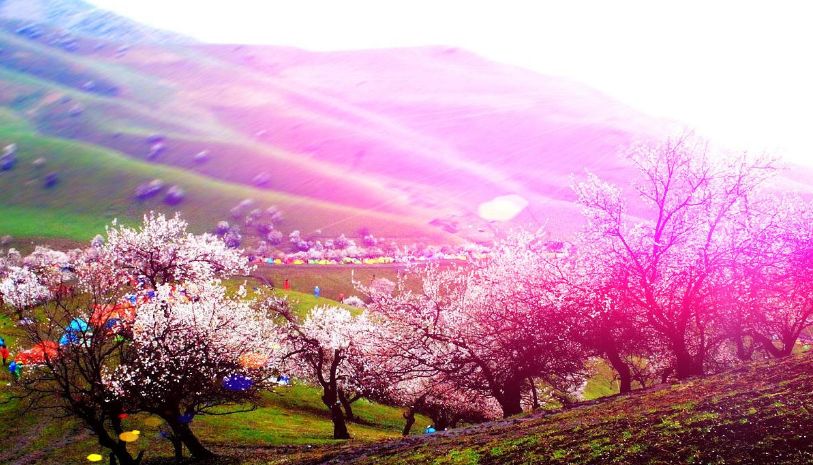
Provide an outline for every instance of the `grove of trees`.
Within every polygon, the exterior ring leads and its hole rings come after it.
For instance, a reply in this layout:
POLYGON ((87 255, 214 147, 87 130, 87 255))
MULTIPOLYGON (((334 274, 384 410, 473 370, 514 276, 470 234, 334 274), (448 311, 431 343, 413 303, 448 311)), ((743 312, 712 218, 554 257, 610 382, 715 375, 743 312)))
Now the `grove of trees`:
POLYGON ((40 248, 26 258, 11 253, 0 262, 0 288, 4 312, 18 322, 29 346, 42 348, 42 361, 25 367, 11 389, 34 408, 55 408, 81 420, 110 452, 111 463, 138 464, 142 456, 130 453, 120 415, 147 411, 168 424, 179 459, 185 446, 195 458, 211 455, 193 432, 192 419, 231 406, 235 411, 247 408, 283 372, 318 387, 336 439, 350 438, 347 422, 355 420, 351 404, 361 397, 403 407, 407 435, 420 412, 431 417, 437 428, 510 416, 538 407, 547 399, 564 404, 579 395, 594 361, 603 360, 616 374, 622 394, 653 383, 713 373, 749 359, 788 356, 813 323, 813 203, 800 197, 777 193, 771 181, 775 166, 771 159, 713 155, 702 141, 685 136, 634 150, 629 157, 636 174, 632 193, 589 174, 573 187, 587 222, 565 247, 555 246, 542 232, 516 232, 495 244, 487 257, 462 264, 434 264, 412 268, 395 283, 356 284, 365 297, 364 310, 322 305, 300 315, 285 299, 263 291, 249 292, 238 282, 252 271, 243 255, 216 236, 190 234, 183 219, 150 214, 137 229, 114 224, 86 250, 66 253, 40 248))

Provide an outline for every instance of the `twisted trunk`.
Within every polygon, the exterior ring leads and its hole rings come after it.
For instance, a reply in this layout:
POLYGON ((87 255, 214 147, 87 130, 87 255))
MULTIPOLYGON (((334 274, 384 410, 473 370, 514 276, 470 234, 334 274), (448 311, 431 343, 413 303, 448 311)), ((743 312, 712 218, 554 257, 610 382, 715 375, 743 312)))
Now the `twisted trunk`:
POLYGON ((339 398, 338 389, 330 386, 325 386, 323 392, 322 401, 329 409, 331 415, 331 419, 333 423, 333 439, 350 439, 350 437, 346 424, 344 412, 339 398))
POLYGON ((502 388, 502 392, 496 397, 502 409, 504 418, 523 413, 521 404, 522 380, 508 380, 502 388))
POLYGON ((405 410, 403 416, 406 421, 404 427, 402 431, 402 436, 407 437, 410 433, 411 429, 414 424, 416 420, 415 415, 415 409, 412 405, 405 410))
MULTIPOLYGON (((196 459, 205 459, 214 457, 214 454, 205 447, 194 434, 188 424, 181 420, 181 415, 179 410, 175 410, 169 415, 165 414, 161 415, 171 428, 176 441, 186 446, 192 456, 196 459)), ((176 458, 179 449, 176 446, 176 458)))
POLYGON ((352 402, 356 399, 352 400, 348 399, 345 393, 341 390, 338 390, 338 396, 339 400, 344 410, 346 420, 351 422, 357 419, 355 416, 352 409, 352 402))
POLYGON ((624 361, 619 352, 616 345, 611 342, 609 342, 605 345, 604 352, 611 365, 618 375, 620 383, 620 393, 625 394, 631 392, 632 388, 632 372, 628 364, 624 361))

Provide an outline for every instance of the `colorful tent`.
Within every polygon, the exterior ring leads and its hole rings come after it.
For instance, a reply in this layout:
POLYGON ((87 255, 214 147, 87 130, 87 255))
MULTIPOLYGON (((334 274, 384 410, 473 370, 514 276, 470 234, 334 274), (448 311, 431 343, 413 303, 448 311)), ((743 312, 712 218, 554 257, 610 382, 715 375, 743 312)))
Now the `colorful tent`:
POLYGON ((84 332, 88 331, 89 327, 88 323, 84 320, 80 318, 74 318, 70 323, 65 329, 66 331, 71 332, 84 332))
POLYGON ((58 346, 56 342, 52 341, 45 341, 35 345, 31 348, 20 352, 16 355, 15 360, 18 364, 33 365, 45 363, 46 358, 51 359, 55 359, 58 354, 58 346))
POLYGON ((95 305, 92 313, 90 317, 90 325, 94 327, 106 327, 108 328, 121 321, 131 323, 135 320, 136 310, 135 306, 127 302, 108 305, 95 305))

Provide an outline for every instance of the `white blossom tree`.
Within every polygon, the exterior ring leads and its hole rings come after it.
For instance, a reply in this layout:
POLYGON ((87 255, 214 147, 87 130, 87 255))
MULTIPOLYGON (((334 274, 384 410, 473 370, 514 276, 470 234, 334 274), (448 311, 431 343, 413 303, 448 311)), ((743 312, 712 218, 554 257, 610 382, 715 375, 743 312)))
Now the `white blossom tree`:
POLYGON ((372 348, 371 344, 376 334, 376 327, 365 313, 354 315, 344 308, 332 306, 316 306, 303 318, 294 314, 285 300, 273 298, 266 301, 266 309, 283 320, 281 327, 281 337, 283 349, 282 366, 296 376, 316 384, 322 388, 322 402, 329 409, 333 423, 333 438, 338 439, 350 439, 340 395, 344 392, 364 390, 359 384, 359 364, 364 364, 366 355, 372 348))
POLYGON ((254 400, 261 389, 267 388, 273 371, 276 367, 277 348, 275 323, 253 307, 243 288, 231 297, 217 280, 188 286, 165 284, 158 287, 155 297, 138 306, 132 326, 132 338, 118 366, 106 376, 106 382, 116 395, 127 399, 138 410, 150 412, 163 418, 172 429, 175 437, 185 444, 193 456, 199 458, 212 455, 193 434, 189 424, 194 415, 215 413, 215 407, 233 405, 233 410, 216 409, 217 415, 243 410, 242 404, 254 400))
POLYGON ((103 259, 108 260, 115 269, 129 272, 133 279, 144 278, 154 288, 163 283, 180 282, 190 283, 207 281, 213 278, 248 274, 251 270, 247 258, 243 256, 239 250, 229 248, 222 239, 210 234, 194 235, 188 231, 188 224, 178 215, 168 219, 163 214, 151 213, 145 216, 140 228, 132 228, 115 224, 107 229, 107 240, 100 250, 103 259))
POLYGON ((505 417, 522 412, 522 393, 530 388, 535 378, 562 386, 578 383, 582 370, 583 348, 576 336, 575 322, 557 289, 559 285, 546 270, 547 265, 536 245, 541 240, 532 234, 518 234, 496 246, 489 258, 466 266, 439 268, 431 265, 421 272, 421 290, 412 292, 402 279, 394 293, 381 293, 372 288, 364 289, 370 296, 369 312, 382 317, 398 330, 391 356, 419 362, 458 386, 461 391, 478 392, 491 397, 499 403, 505 417))

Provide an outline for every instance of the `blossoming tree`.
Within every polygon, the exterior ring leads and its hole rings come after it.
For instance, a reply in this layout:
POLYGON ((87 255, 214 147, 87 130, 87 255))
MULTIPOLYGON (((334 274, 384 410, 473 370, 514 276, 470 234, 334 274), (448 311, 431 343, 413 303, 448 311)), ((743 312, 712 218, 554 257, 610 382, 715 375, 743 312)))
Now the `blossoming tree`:
POLYGON ((59 255, 41 250, 27 262, 31 267, 15 268, 0 281, 0 288, 10 296, 3 307, 19 315, 25 335, 24 341, 34 349, 14 390, 34 407, 58 408, 81 419, 98 437, 100 445, 111 450, 111 460, 126 465, 139 463, 140 455, 134 458, 128 451, 121 420, 121 414, 148 410, 163 417, 173 430, 177 453, 181 442, 197 457, 210 455, 191 432, 188 423, 193 414, 210 412, 214 406, 252 400, 273 367, 273 322, 247 300, 243 292, 230 296, 216 278, 249 271, 244 258, 211 236, 195 236, 187 232, 186 223, 177 216, 172 219, 150 213, 140 228, 110 227, 105 245, 98 244, 57 267, 49 266, 47 258, 59 255), (54 284, 72 283, 77 289, 75 297, 49 291, 54 284))
POLYGON ((541 240, 533 234, 518 234, 496 246, 489 258, 464 267, 427 267, 421 273, 422 279, 420 292, 410 290, 402 279, 394 293, 380 293, 371 288, 364 289, 370 296, 369 312, 381 316, 398 329, 397 347, 391 351, 394 357, 417 361, 456 385, 462 391, 478 392, 491 397, 500 404, 504 416, 522 413, 522 393, 532 387, 535 377, 563 386, 577 383, 582 371, 583 348, 575 336, 575 321, 562 301, 550 274, 544 271, 545 265, 535 245, 541 240))
POLYGON ((340 397, 343 392, 365 389, 358 385, 361 379, 357 376, 360 365, 367 363, 365 357, 372 348, 370 343, 376 338, 376 327, 364 312, 353 316, 348 309, 332 306, 319 306, 312 309, 304 318, 296 315, 285 300, 271 297, 266 303, 265 307, 270 314, 276 315, 283 320, 280 330, 283 350, 282 366, 296 376, 314 383, 322 388, 322 402, 329 409, 333 423, 333 438, 338 439, 349 439, 345 414, 340 397))
POLYGON ((712 283, 731 257, 730 234, 738 216, 744 214, 750 197, 773 169, 771 162, 740 157, 725 159, 712 157, 704 143, 687 135, 658 145, 642 146, 629 156, 639 177, 635 187, 638 203, 629 206, 620 188, 590 175, 587 180, 576 185, 575 189, 588 221, 586 236, 595 244, 608 264, 629 271, 629 276, 624 285, 625 300, 638 311, 669 348, 677 378, 703 374, 706 363, 722 341, 716 332, 719 307, 714 304, 712 283))

